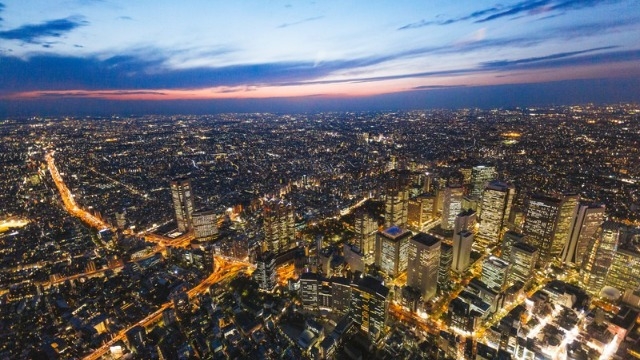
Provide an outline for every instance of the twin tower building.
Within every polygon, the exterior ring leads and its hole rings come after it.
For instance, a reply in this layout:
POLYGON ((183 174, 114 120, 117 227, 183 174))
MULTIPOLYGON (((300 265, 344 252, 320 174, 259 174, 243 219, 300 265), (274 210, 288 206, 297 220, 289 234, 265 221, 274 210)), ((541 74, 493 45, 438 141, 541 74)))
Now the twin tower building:
POLYGON ((184 178, 178 178, 171 181, 170 185, 172 200, 178 231, 182 233, 193 231, 195 238, 201 240, 209 240, 214 238, 218 234, 217 223, 217 215, 212 211, 194 211, 194 197, 190 179, 184 178))

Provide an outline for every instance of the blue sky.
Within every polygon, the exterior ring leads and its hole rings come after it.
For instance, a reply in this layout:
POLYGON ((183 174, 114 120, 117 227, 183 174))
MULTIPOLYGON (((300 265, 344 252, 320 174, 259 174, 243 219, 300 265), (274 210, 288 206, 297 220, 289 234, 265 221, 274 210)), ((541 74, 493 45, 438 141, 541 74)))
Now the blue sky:
POLYGON ((639 101, 640 97, 640 3, 636 0, 619 1, 609 0, 434 1, 222 1, 0 0, 0 114, 56 113, 66 111, 134 112, 138 109, 184 112, 190 108, 205 112, 228 111, 355 109, 484 106, 520 106, 585 102, 639 101), (536 96, 536 89, 555 96, 536 96))

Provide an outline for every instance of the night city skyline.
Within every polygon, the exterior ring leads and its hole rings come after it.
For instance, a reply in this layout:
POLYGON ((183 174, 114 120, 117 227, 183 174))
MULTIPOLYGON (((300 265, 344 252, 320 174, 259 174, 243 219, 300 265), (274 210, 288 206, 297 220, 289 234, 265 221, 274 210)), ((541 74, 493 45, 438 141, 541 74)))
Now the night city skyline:
POLYGON ((258 1, 0 0, 0 359, 167 360, 209 359, 300 360, 640 360, 640 5, 637 0, 379 1, 258 1))
POLYGON ((111 1, 20 2, 3 0, 0 4, 0 114, 8 115, 204 113, 262 111, 283 112, 347 110, 401 110, 433 108, 545 106, 569 104, 633 102, 640 98, 640 37, 640 7, 633 1, 526 0, 503 3, 465 1, 409 2, 399 6, 393 2, 352 2, 346 4, 271 2, 195 2, 191 4, 111 1))

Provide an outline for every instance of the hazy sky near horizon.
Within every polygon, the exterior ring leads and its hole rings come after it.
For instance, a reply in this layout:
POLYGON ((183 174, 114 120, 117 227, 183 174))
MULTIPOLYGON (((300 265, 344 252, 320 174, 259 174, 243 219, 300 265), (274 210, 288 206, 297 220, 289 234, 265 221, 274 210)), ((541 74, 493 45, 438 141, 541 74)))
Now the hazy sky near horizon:
MULTIPOLYGON (((436 98, 467 96, 472 106, 474 97, 481 96, 488 105, 503 101, 505 89, 524 89, 523 94, 531 94, 522 86, 547 86, 559 93, 554 99, 558 104, 576 98, 594 102, 639 100, 640 58, 640 1, 631 0, 411 1, 240 1, 0 0, 0 104, 5 113, 46 110, 59 101, 69 104, 69 111, 83 102, 100 104, 104 111, 135 108, 135 104, 195 102, 217 104, 260 104, 313 103, 361 103, 367 99, 384 99, 390 107, 402 108, 406 103, 402 93, 411 98, 412 107, 436 98), (615 83, 625 89, 616 94, 615 83)), ((512 96, 512 105, 528 105, 532 96, 512 96)))

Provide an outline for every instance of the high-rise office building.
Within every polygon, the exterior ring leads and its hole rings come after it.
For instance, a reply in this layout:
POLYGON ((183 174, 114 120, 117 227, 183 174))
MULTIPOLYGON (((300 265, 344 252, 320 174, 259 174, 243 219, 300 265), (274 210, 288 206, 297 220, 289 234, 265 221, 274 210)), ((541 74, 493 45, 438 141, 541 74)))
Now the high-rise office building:
POLYGON ((312 310, 317 309, 329 309, 341 313, 345 313, 349 312, 351 301, 351 283, 347 278, 337 277, 325 278, 316 273, 301 273, 300 280, 300 285, 299 292, 301 301, 304 308, 312 310))
POLYGON ((397 226, 406 227, 408 211, 409 193, 408 189, 402 188, 400 189, 390 189, 385 196, 385 227, 397 226))
POLYGON ((438 288, 442 290, 447 290, 451 288, 451 276, 450 274, 452 266, 453 260, 453 247, 450 245, 445 243, 441 243, 440 255, 440 259, 438 271, 438 288))
POLYGON ((275 255, 270 252, 266 252, 258 255, 256 262, 256 269, 253 274, 254 278, 258 283, 260 289, 266 291, 272 291, 277 284, 276 280, 275 261, 275 255))
POLYGON ((360 250, 365 256, 369 256, 373 254, 375 250, 375 245, 376 233, 378 229, 378 221, 370 215, 365 209, 358 209, 355 214, 354 219, 354 228, 356 245, 358 246, 360 250))
POLYGON ((474 211, 478 211, 480 199, 468 195, 463 197, 462 204, 462 208, 465 209, 469 209, 474 211))
POLYGON ((538 259, 539 253, 537 248, 524 242, 517 242, 512 245, 510 253, 510 263, 512 264, 509 276, 509 282, 519 281, 525 284, 528 283, 532 276, 538 259))
POLYGON ((589 242, 591 238, 604 221, 605 209, 605 205, 591 204, 580 204, 572 225, 571 233, 562 253, 562 259, 563 263, 581 265, 588 248, 589 242))
POLYGON ((300 282, 300 297, 302 304, 304 308, 312 310, 318 308, 318 290, 319 284, 321 280, 321 276, 316 273, 309 272, 301 274, 299 282, 300 282))
POLYGON ((470 258, 471 250, 474 238, 473 234, 470 232, 465 230, 453 235, 453 259, 452 268, 455 272, 460 273, 465 272, 468 268, 470 264, 470 258))
POLYGON ((283 201, 266 201, 263 210, 263 219, 264 241, 266 250, 270 251, 276 254, 289 250, 295 243, 295 223, 294 210, 292 205, 283 201))
POLYGON ((459 169, 459 172, 462 176, 462 184, 465 185, 470 185, 471 183, 472 172, 472 168, 463 168, 459 169))
POLYGON ((191 229, 192 224, 191 219, 194 208, 192 189, 190 180, 185 178, 179 178, 171 181, 170 185, 174 209, 179 232, 185 232, 191 229))
POLYGON ((116 223, 118 229, 125 229, 125 228, 127 224, 126 213, 126 209, 121 210, 123 211, 117 212, 115 213, 116 223))
POLYGON ((563 194, 561 197, 562 200, 554 233, 554 238, 552 242, 551 249, 552 256, 555 258, 561 258, 563 250, 570 241, 572 230, 580 203, 580 196, 576 194, 563 194))
POLYGON ((516 243, 524 242, 524 235, 512 230, 508 230, 510 231, 505 232, 502 238, 501 254, 501 258, 505 260, 510 261, 511 250, 513 245, 516 243))
POLYGON ((336 312, 343 314, 344 313, 348 313, 349 311, 351 300, 351 282, 347 278, 339 277, 332 277, 330 280, 331 284, 332 304, 332 309, 336 312))
POLYGON ((383 285, 380 281, 374 278, 367 276, 351 285, 351 297, 350 316, 363 332, 367 333, 371 339, 379 339, 385 332, 385 327, 387 323, 389 300, 389 289, 383 285))
POLYGON ((482 193, 489 182, 497 178, 497 172, 494 166, 474 166, 471 171, 470 196, 479 199, 482 195, 482 193))
POLYGON ((605 221, 592 237, 588 249, 589 249, 583 260, 581 271, 582 281, 587 291, 591 294, 599 294, 604 285, 605 279, 610 267, 619 242, 620 234, 620 225, 610 221, 605 221))
POLYGON ((511 185, 498 181, 490 181, 482 194, 479 218, 480 216, 479 229, 477 235, 476 240, 481 246, 486 247, 494 244, 498 242, 509 218, 510 212, 515 194, 515 188, 511 185))
POLYGON ((407 269, 408 259, 408 246, 411 235, 410 231, 401 229, 395 225, 382 231, 378 232, 376 240, 375 263, 383 271, 393 278, 407 269))
POLYGON ((441 244, 440 240, 430 235, 423 233, 419 233, 410 238, 408 247, 407 285, 416 289, 418 289, 423 300, 427 300, 435 296, 437 289, 439 267, 441 252, 441 244))
POLYGON ((408 204, 407 219, 408 228, 415 231, 419 231, 430 221, 434 219, 435 196, 428 194, 423 194, 409 200, 408 204))
POLYGON ((478 225, 476 213, 473 209, 466 209, 459 213, 456 217, 454 224, 454 235, 461 231, 466 230, 470 232, 475 234, 477 231, 477 225, 478 225))
POLYGON ((511 266, 510 262, 504 260, 494 256, 490 256, 484 260, 482 268, 482 274, 481 279, 489 288, 494 290, 501 291, 505 287, 507 279, 511 266))
POLYGON ((560 255, 552 252, 554 242, 556 225, 562 202, 559 198, 547 196, 539 194, 535 194, 529 199, 526 212, 526 216, 523 231, 527 243, 536 247, 539 251, 538 264, 549 264, 555 255, 560 255))
POLYGON ((195 238, 199 240, 212 240, 218 234, 217 219, 218 218, 215 212, 210 210, 208 211, 204 211, 194 212, 192 215, 192 221, 194 233, 195 238))
POLYGON ((605 285, 613 287, 617 289, 623 293, 627 290, 635 290, 640 288, 640 253, 637 252, 630 249, 624 249, 618 248, 615 252, 605 280, 605 285))
POLYGON ((462 186, 456 185, 448 185, 444 190, 443 204, 442 215, 441 228, 445 230, 453 230, 456 217, 462 210, 462 199, 464 195, 464 190, 462 186))

